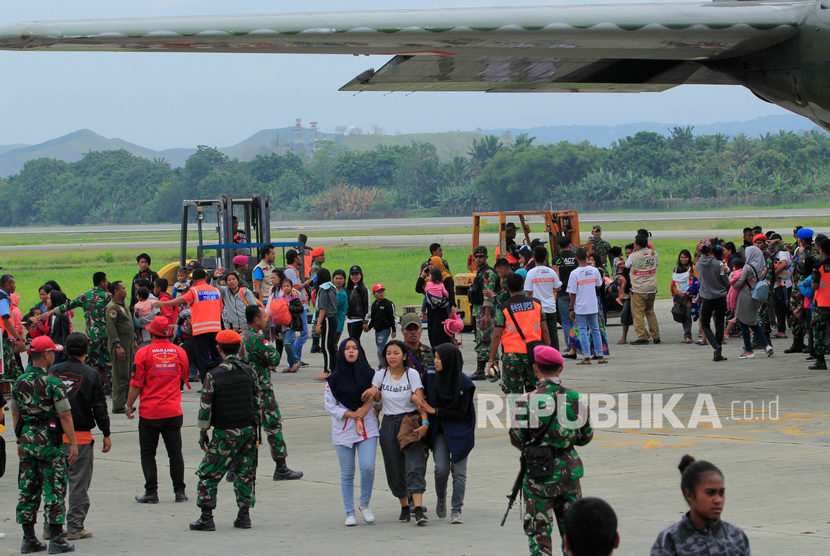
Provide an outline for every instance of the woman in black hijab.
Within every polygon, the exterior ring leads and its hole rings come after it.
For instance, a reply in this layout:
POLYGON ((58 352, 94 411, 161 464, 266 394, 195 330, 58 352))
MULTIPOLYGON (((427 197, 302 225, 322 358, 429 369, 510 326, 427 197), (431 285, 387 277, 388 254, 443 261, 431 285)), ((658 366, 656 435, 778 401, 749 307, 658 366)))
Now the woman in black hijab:
POLYGON ((466 483, 467 457, 474 445, 476 417, 473 402, 475 384, 462 372, 463 360, 460 350, 453 344, 446 343, 435 347, 435 370, 429 369, 426 378, 426 401, 424 409, 430 416, 429 421, 428 440, 433 452, 435 467, 435 487, 437 498, 436 515, 440 518, 446 517, 446 497, 448 477, 452 472, 453 486, 451 505, 451 523, 458 524, 463 523, 461 509, 463 505, 466 483))
POLYGON ((340 343, 335 370, 326 378, 325 397, 325 408, 332 418, 332 437, 338 457, 341 471, 341 489, 346 515, 345 526, 356 526, 354 495, 355 454, 357 454, 361 477, 360 511, 364 520, 369 524, 375 520, 369 506, 374 479, 375 463, 379 431, 377 415, 372 409, 373 401, 370 397, 365 403, 361 401, 361 394, 371 387, 375 371, 368 362, 364 351, 358 342, 351 337, 340 343))

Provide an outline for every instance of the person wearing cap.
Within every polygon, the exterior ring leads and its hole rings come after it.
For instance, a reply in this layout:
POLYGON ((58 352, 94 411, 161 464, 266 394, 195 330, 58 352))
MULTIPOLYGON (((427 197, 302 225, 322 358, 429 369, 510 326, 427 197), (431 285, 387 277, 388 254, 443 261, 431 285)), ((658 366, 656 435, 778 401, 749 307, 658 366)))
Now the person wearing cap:
MULTIPOLYGON (((67 539, 72 540, 93 537, 92 533, 84 528, 84 524, 90 505, 88 491, 92 477, 94 457, 94 441, 91 430, 98 426, 103 436, 102 453, 109 453, 112 445, 110 430, 110 423, 103 385, 99 375, 94 369, 83 363, 89 347, 89 339, 83 333, 72 333, 67 336, 64 352, 67 356, 65 360, 52 366, 48 370, 49 374, 59 379, 64 385, 71 408, 72 420, 78 446, 78 457, 75 463, 68 466, 68 509, 66 523, 67 539)), ((69 438, 64 434, 64 452, 69 454, 69 438)), ((51 531, 48 536, 44 531, 44 538, 51 538, 51 531)))
POLYGON ((584 467, 575 447, 587 445, 592 439, 593 431, 587 406, 579 402, 580 393, 563 387, 560 376, 564 365, 564 359, 559 351, 550 346, 540 345, 534 348, 533 372, 537 380, 535 389, 521 396, 517 405, 525 410, 517 415, 519 426, 510 429, 509 434, 512 445, 520 450, 525 464, 522 490, 525 503, 523 514, 523 527, 529 543, 530 554, 553 554, 552 534, 554 518, 562 540, 565 532, 565 515, 570 507, 582 497, 580 481, 584 474, 584 467))
POLYGON ((506 255, 508 254, 513 256, 518 263, 519 256, 518 247, 515 240, 517 233, 517 229, 515 223, 511 222, 506 223, 504 228, 505 234, 505 245, 506 255))
MULTIPOLYGON (((798 285, 809 276, 811 271, 818 260, 818 255, 813 244, 813 230, 808 228, 801 228, 797 230, 798 245, 792 254, 792 280, 794 285, 798 285)), ((793 287, 790 302, 791 329, 793 341, 790 347, 786 349, 783 353, 800 353, 806 348, 804 340, 811 323, 804 318, 803 312, 799 310, 804 304, 804 297, 797 287, 793 287)))
POLYGON ((266 299, 272 288, 272 273, 275 268, 274 262, 276 255, 275 247, 271 243, 260 248, 260 259, 258 263, 255 267, 252 274, 253 289, 258 299, 262 300, 266 299))
POLYGON ((476 371, 469 377, 473 380, 482 380, 486 378, 486 366, 489 356, 493 331, 494 299, 485 292, 495 293, 498 277, 495 271, 488 263, 488 252, 486 247, 480 245, 474 249, 473 254, 477 268, 476 274, 472 284, 468 291, 468 298, 475 323, 475 337, 476 371))
POLYGON ((272 480, 294 480, 303 477, 302 471, 293 471, 286 465, 287 450, 282 430, 281 414, 274 394, 270 376, 270 368, 279 366, 280 354, 274 346, 266 341, 261 332, 269 326, 270 316, 265 309, 257 305, 251 305, 245 309, 247 326, 240 334, 243 339, 238 357, 252 368, 259 385, 260 399, 260 420, 265 431, 272 458, 276 465, 272 480))
POLYGON ((429 367, 433 365, 434 359, 433 350, 428 346, 420 342, 423 330, 421 317, 416 313, 406 313, 401 318, 400 322, 404 344, 406 349, 406 358, 405 365, 409 368, 413 368, 417 370, 423 379, 429 367))
POLYGON ((150 344, 139 349, 135 355, 135 371, 130 383, 129 393, 124 411, 129 419, 134 419, 134 402, 139 398, 139 441, 142 469, 145 480, 145 493, 134 497, 138 503, 159 503, 156 458, 159 436, 163 439, 170 463, 170 473, 176 502, 186 501, 181 434, 183 420, 180 383, 188 381, 189 363, 185 350, 169 340, 170 328, 168 320, 159 314, 146 328, 153 339, 150 344))
POLYGON ((16 512, 17 522, 21 524, 23 531, 21 554, 46 550, 46 546, 37 539, 34 529, 42 494, 45 518, 48 522, 51 535, 49 546, 49 554, 74 551, 74 545, 66 541, 63 531, 65 516, 65 499, 68 477, 66 463, 74 466, 78 457, 78 448, 69 401, 63 384, 60 379, 47 373, 47 369, 53 364, 55 351, 63 351, 63 346, 58 346, 47 336, 40 336, 32 340, 29 351, 29 367, 13 384, 9 406, 12 412, 14 429, 18 445, 19 472, 18 477, 19 496, 16 512), (63 435, 69 440, 68 455, 65 455, 63 435))
POLYGON ((488 371, 494 377, 498 375, 498 362, 496 358, 499 346, 503 347, 503 356, 502 389, 505 394, 520 393, 533 390, 535 383, 528 353, 528 346, 533 342, 540 342, 549 345, 548 329, 545 320, 545 314, 539 301, 523 295, 524 280, 521 275, 512 272, 505 280, 511 296, 496 314, 489 358, 488 371))
POLYGON ((596 224, 592 226, 590 245, 591 247, 591 254, 593 254, 599 267, 605 270, 605 274, 608 275, 607 269, 608 257, 611 247, 610 243, 603 239, 601 225, 596 224))
POLYGON ((133 356, 138 348, 135 340, 136 336, 133 315, 125 303, 127 293, 125 285, 120 281, 116 281, 110 284, 110 291, 112 298, 106 309, 105 316, 108 347, 112 364, 112 410, 114 414, 124 413, 124 409, 128 393, 130 370, 133 356))
POLYGON ((381 354, 384 347, 390 337, 394 339, 397 334, 396 329, 395 304, 389 299, 385 298, 386 287, 381 283, 377 283, 372 288, 372 292, 375 299, 368 314, 368 323, 364 325, 364 332, 368 332, 371 328, 375 330, 375 337, 379 367, 382 366, 381 354))
POLYGON ((201 397, 197 424, 200 429, 199 444, 205 454, 196 473, 199 478, 196 506, 201 510, 200 518, 190 524, 190 530, 214 531, 213 509, 217 506, 217 485, 233 465, 235 473, 234 484, 238 513, 233 527, 247 529, 251 527, 249 510, 255 503, 254 487, 256 474, 260 400, 259 383, 252 368, 237 357, 243 340, 236 331, 224 330, 217 334, 216 340, 223 361, 207 373, 201 397), (207 437, 210 426, 214 428, 212 438, 207 437))
POLYGON ((150 269, 151 261, 150 255, 146 253, 142 253, 136 257, 136 262, 139 268, 139 270, 132 279, 131 286, 129 306, 131 310, 138 300, 137 299, 137 282, 140 280, 146 280, 152 285, 159 276, 156 272, 150 269))

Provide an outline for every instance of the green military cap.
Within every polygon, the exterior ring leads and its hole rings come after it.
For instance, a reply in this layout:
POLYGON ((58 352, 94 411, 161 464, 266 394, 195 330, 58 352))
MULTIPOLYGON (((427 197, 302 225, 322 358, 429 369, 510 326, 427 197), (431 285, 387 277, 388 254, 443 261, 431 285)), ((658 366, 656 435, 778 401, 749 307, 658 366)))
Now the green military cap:
POLYGON ((475 248, 472 255, 476 255, 480 254, 487 255, 488 253, 486 246, 480 245, 475 248))

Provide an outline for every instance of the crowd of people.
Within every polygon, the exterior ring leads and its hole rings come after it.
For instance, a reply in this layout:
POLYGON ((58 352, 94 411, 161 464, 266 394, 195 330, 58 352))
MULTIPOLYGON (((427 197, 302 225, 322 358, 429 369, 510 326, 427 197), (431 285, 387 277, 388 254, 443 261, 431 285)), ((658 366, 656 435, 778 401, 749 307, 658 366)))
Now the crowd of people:
MULTIPOLYGON (((39 287, 40 303, 23 316, 12 274, 0 277, 4 379, 12 380, 11 407, 20 444, 20 499, 16 515, 24 530, 23 553, 44 549, 33 530, 42 488, 51 552, 72 551, 70 540, 92 536, 84 527, 92 461, 92 429, 97 426, 104 435, 104 453, 112 447, 105 396, 110 394, 112 412, 133 419, 137 410, 144 493, 135 497, 138 503, 159 502, 156 452, 160 436, 168 454, 175 502, 187 501, 181 434, 181 391, 192 382, 200 382, 199 444, 206 453, 198 469, 197 505, 202 513, 190 529, 215 531, 212 513, 222 477, 233 481, 239 511, 234 527, 251 527, 259 428, 264 428, 275 467, 274 480, 299 479, 303 473, 289 468, 281 418, 270 380, 285 355, 284 374, 304 368, 303 351, 308 336, 323 358, 324 407, 331 417, 331 435, 339 464, 346 527, 376 520, 370 507, 378 442, 390 491, 400 501, 400 522, 429 523, 425 501, 427 458, 433 455, 436 516, 461 525, 469 455, 475 447, 475 380, 499 381, 504 393, 524 396, 566 394, 568 414, 577 412, 578 393, 561 385, 565 358, 584 365, 609 363, 606 323, 610 314, 620 311, 623 344, 660 344, 662 339, 654 308, 658 287, 659 256, 647 230, 639 230, 631 244, 616 248, 602 238, 602 226, 594 225, 588 247, 574 246, 563 236, 550 251, 542 240, 518 247, 513 226, 507 226, 507 252, 490 266, 487 246, 474 247, 475 274, 467 293, 474 321, 476 370, 464 373, 455 281, 439 244, 430 245, 430 256, 418 270, 414 290, 424 296, 421 310, 398 316, 383 284, 365 285, 361 265, 329 271, 324 248, 286 251, 283 266, 277 267, 274 246, 262 246, 256 266, 244 254, 233 257, 234 270, 182 266, 173 285, 152 270, 150 255, 141 253, 130 288, 100 271, 92 275, 92 289, 70 299, 53 280, 39 287), (371 363, 361 343, 361 335, 374 329, 376 352, 371 363), (72 331, 72 311, 84 311, 86 334, 72 331), (360 469, 360 503, 354 504, 354 475, 360 469), (69 517, 62 508, 68 483, 69 517), (637 338, 627 340, 631 325, 637 338), (428 345, 422 342, 425 320, 428 345)), ((682 250, 671 276, 672 316, 682 327, 683 342, 694 343, 693 322, 700 320, 698 343, 709 343, 720 362, 727 336, 738 328, 745 344, 740 359, 752 359, 757 348, 772 356, 772 338, 785 338, 788 324, 794 340, 786 353, 807 353, 815 361, 810 369, 825 369, 825 332, 830 314, 830 239, 799 226, 796 245, 784 245, 779 234, 746 228, 742 247, 714 238, 701 239, 693 252, 682 250)), ((523 455, 524 525, 532 554, 550 554, 554 520, 568 553, 610 553, 619 543, 612 509, 599 499, 581 499, 582 462, 575 448, 592 441, 590 421, 577 430, 566 429, 550 414, 535 427, 511 429, 511 440, 523 455)), ((652 554, 690 554, 701 534, 728 553, 749 554, 748 541, 739 529, 718 520, 723 503, 723 477, 713 464, 683 459, 681 488, 691 513, 657 537, 652 554)))

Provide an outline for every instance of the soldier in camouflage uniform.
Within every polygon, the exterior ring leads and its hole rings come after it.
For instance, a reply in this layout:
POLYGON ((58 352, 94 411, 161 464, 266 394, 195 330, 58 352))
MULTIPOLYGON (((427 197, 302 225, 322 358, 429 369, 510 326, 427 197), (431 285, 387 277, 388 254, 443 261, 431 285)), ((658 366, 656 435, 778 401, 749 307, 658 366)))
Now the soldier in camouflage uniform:
POLYGON ((486 378, 485 369, 489 357, 493 328, 493 308, 494 302, 491 294, 495 293, 497 278, 495 271, 487 264, 488 253, 486 246, 479 246, 474 249, 473 254, 478 269, 474 282, 480 296, 478 299, 470 298, 472 314, 475 321, 475 348, 477 364, 476 371, 469 377, 473 380, 481 380, 486 378))
POLYGON ((17 364, 15 357, 15 352, 22 352, 26 341, 18 334, 11 317, 11 301, 10 296, 15 292, 16 286, 14 278, 11 274, 5 274, 0 279, 0 318, 2 322, 0 331, 3 362, 0 378, 7 380, 13 380, 17 378, 21 370, 17 364))
POLYGON ((809 324, 803 316, 803 303, 804 297, 796 286, 809 275, 818 257, 812 242, 813 231, 809 229, 803 228, 798 230, 798 248, 794 251, 792 261, 793 268, 792 275, 793 285, 789 309, 791 318, 791 327, 793 339, 792 345, 784 353, 801 353, 805 346, 804 340, 809 324))
POLYGON ((201 510, 201 517, 196 521, 190 523, 190 530, 214 531, 215 527, 212 512, 216 505, 217 484, 233 465, 236 472, 234 487, 239 512, 233 526, 239 528, 251 528, 249 509, 255 502, 255 490, 260 402, 259 382, 255 377, 255 372, 236 356, 243 340, 237 332, 223 329, 216 337, 219 351, 225 360, 207 373, 202 392, 197 424, 201 428, 199 444, 206 453, 196 473, 199 478, 197 490, 197 505, 201 510), (207 429, 214 426, 212 439, 208 438, 207 429))
POLYGON ((514 273, 507 276, 505 280, 511 296, 500 310, 496 313, 488 367, 497 371, 498 367, 497 355, 499 346, 503 347, 502 364, 502 389, 505 394, 529 392, 535 389, 535 378, 527 355, 527 344, 535 341, 549 344, 549 335, 540 301, 523 296, 524 279, 519 275, 514 273), (509 316, 512 310, 513 316, 509 316), (522 331, 520 335, 518 328, 522 331))
POLYGON ((276 464, 273 480, 291 480, 301 478, 304 473, 292 470, 286 465, 287 450, 282 431, 281 417, 270 379, 270 367, 275 367, 279 364, 280 356, 275 347, 267 343, 261 333, 269 324, 269 313, 257 304, 246 307, 247 328, 241 333, 242 343, 239 358, 253 368, 259 386, 260 396, 261 424, 265 430, 272 457, 276 464))
POLYGON ((407 313, 401 317, 401 331, 406 349, 406 359, 403 365, 407 368, 413 368, 417 370, 423 379, 426 374, 427 368, 434 365, 434 359, 433 350, 428 346, 419 342, 423 332, 421 319, 417 313, 407 313))
POLYGON ((19 472, 18 480, 19 498, 16 511, 18 523, 22 526, 24 534, 21 553, 43 551, 47 547, 36 538, 34 529, 42 492, 45 512, 51 534, 49 554, 73 551, 75 547, 66 541, 63 535, 63 524, 65 520, 65 499, 68 477, 66 463, 74 464, 78 456, 78 449, 69 402, 62 382, 56 377, 47 374, 46 369, 54 363, 54 351, 60 350, 48 336, 39 336, 32 341, 30 351, 30 366, 14 384, 10 403, 16 436, 18 440, 19 472), (64 458, 63 436, 62 431, 69 440, 69 458, 64 458))
POLYGON ((822 260, 813 270, 811 286, 814 293, 814 308, 812 318, 813 344, 815 350, 816 362, 807 368, 811 370, 828 370, 825 359, 826 349, 826 336, 827 330, 830 325, 830 239, 821 239, 818 244, 818 253, 822 260))
MULTIPOLYGON (((526 466, 522 489, 525 505, 523 515, 523 528, 528 538, 531 555, 551 555, 553 551, 551 535, 554 516, 558 526, 560 538, 564 537, 564 516, 570 506, 581 497, 580 479, 585 475, 582 462, 574 447, 587 445, 592 439, 593 433, 589 418, 587 406, 580 404, 578 392, 564 388, 561 383, 560 375, 563 368, 563 359, 558 350, 549 346, 537 346, 534 352, 536 362, 533 367, 535 376, 538 380, 535 390, 522 396, 519 406, 529 407, 529 412, 538 407, 538 423, 534 428, 532 420, 525 426, 510 429, 511 443, 522 451, 522 457, 526 466), (534 469, 533 454, 529 454, 528 447, 541 452, 549 471, 534 469), (562 410, 566 411, 566 419, 559 417, 562 410), (538 450, 541 446, 548 450, 538 450)), ((530 417, 526 414, 518 417, 519 423, 530 417)))
POLYGON ((591 254, 593 254, 597 263, 600 268, 605 270, 605 275, 609 275, 607 266, 611 245, 601 237, 602 233, 601 226, 597 224, 592 227, 592 237, 590 241, 591 249, 591 254))
POLYGON ((95 272, 93 276, 93 288, 60 306, 52 309, 38 318, 38 320, 46 320, 53 314, 63 314, 75 308, 83 308, 85 316, 86 333, 90 340, 89 350, 85 362, 89 366, 96 369, 104 382, 106 390, 111 388, 111 372, 106 330, 106 308, 111 298, 111 294, 107 290, 109 285, 106 274, 102 272, 95 272))

